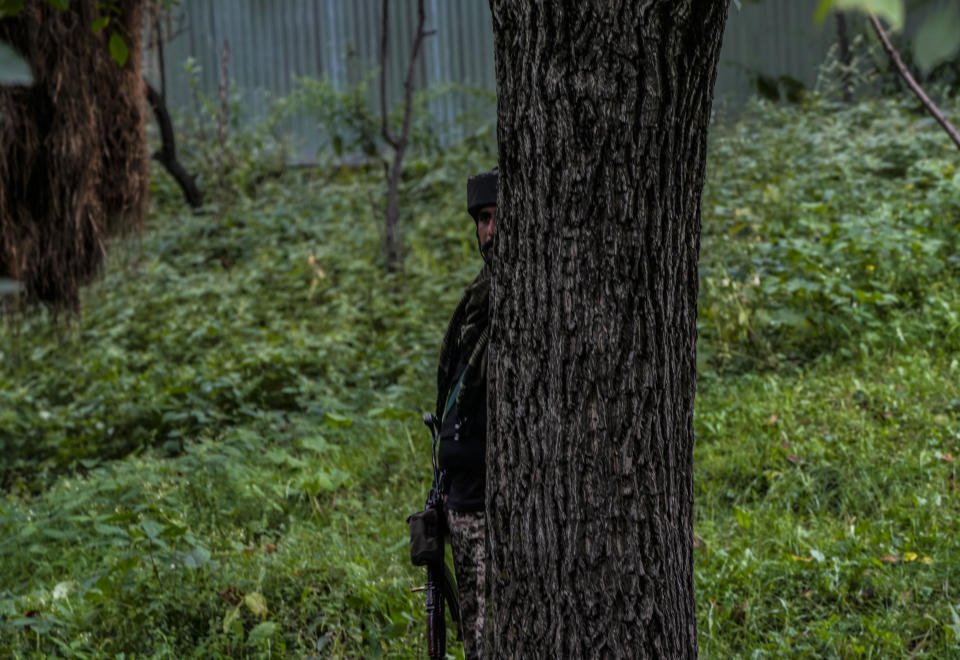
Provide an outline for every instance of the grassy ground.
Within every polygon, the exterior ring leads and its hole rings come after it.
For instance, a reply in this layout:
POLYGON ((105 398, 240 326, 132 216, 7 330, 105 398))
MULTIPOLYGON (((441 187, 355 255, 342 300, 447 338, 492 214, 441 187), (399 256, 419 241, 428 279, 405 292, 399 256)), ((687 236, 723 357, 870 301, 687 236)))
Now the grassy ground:
MULTIPOLYGON (((63 327, 36 311, 13 320, 0 335, 0 446, 3 450, 0 528, 0 657, 423 657, 422 597, 409 591, 423 576, 407 563, 405 516, 421 504, 427 486, 428 442, 418 412, 431 407, 434 361, 446 318, 477 266, 473 236, 460 199, 465 176, 491 164, 492 154, 467 145, 411 160, 404 186, 406 266, 396 277, 382 274, 377 204, 383 191, 377 171, 304 172, 253 186, 255 166, 220 210, 198 217, 182 211, 169 181, 155 174, 155 209, 143 239, 115 246, 106 278, 87 292, 82 319, 63 327)), ((957 160, 935 127, 899 104, 877 102, 843 110, 819 104, 805 109, 755 108, 749 120, 715 130, 705 197, 699 390, 696 407, 696 594, 700 645, 703 658, 835 658, 960 657, 960 506, 954 457, 960 455, 960 321, 957 160)))

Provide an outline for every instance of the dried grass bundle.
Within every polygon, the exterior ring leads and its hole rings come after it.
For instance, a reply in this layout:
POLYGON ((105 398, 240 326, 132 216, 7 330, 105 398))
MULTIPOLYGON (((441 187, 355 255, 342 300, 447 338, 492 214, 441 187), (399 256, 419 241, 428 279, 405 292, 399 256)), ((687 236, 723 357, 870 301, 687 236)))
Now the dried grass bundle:
POLYGON ((73 1, 67 11, 56 10, 45 2, 29 0, 17 17, 0 21, 0 39, 16 47, 33 66, 34 85, 0 88, 0 274, 22 282, 30 299, 46 302, 57 309, 77 310, 79 288, 97 275, 102 268, 108 236, 119 230, 140 228, 145 211, 148 157, 144 132, 144 93, 140 71, 143 0, 122 0, 120 18, 110 23, 119 27, 130 49, 130 58, 122 69, 110 58, 106 34, 92 34, 90 27, 97 16, 94 0, 73 1))

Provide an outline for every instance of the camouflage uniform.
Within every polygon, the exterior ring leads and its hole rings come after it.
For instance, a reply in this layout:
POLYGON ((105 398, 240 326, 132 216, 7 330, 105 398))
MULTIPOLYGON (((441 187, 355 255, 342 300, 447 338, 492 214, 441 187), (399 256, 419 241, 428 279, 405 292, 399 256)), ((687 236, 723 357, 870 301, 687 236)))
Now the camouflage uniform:
POLYGON ((484 268, 467 290, 454 315, 443 343, 439 368, 437 411, 442 420, 438 457, 441 469, 445 472, 444 498, 460 603, 465 656, 468 660, 481 657, 483 627, 485 547, 485 523, 483 493, 485 478, 484 454, 486 427, 486 348, 489 269, 484 268))
POLYGON ((464 512, 448 511, 447 518, 460 599, 460 607, 465 658, 468 660, 481 657, 484 623, 486 555, 485 538, 485 512, 464 512))

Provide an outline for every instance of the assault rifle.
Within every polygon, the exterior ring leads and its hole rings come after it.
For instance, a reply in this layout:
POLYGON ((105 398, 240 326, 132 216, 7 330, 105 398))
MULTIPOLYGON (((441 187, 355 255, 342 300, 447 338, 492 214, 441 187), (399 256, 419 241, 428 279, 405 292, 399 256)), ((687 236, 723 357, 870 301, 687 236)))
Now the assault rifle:
POLYGON ((450 610, 451 618, 457 625, 457 640, 461 639, 461 626, 458 595, 455 582, 444 559, 444 544, 445 518, 441 493, 444 474, 439 469, 437 458, 437 445, 440 433, 440 422, 433 414, 425 414, 424 421, 432 435, 433 482, 426 500, 424 510, 407 517, 410 533, 410 555, 412 564, 426 567, 426 585, 412 589, 426 592, 427 635, 428 655, 431 660, 446 658, 446 635, 445 604, 450 610))

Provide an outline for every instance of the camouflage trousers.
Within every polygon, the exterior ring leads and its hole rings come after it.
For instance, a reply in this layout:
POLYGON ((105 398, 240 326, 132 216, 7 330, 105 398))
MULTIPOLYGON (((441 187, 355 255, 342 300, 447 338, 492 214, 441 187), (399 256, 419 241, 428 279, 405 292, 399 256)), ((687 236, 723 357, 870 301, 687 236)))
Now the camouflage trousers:
POLYGON ((485 512, 457 512, 448 510, 447 518, 460 602, 465 659, 470 660, 481 658, 484 626, 486 553, 485 536, 485 512))

